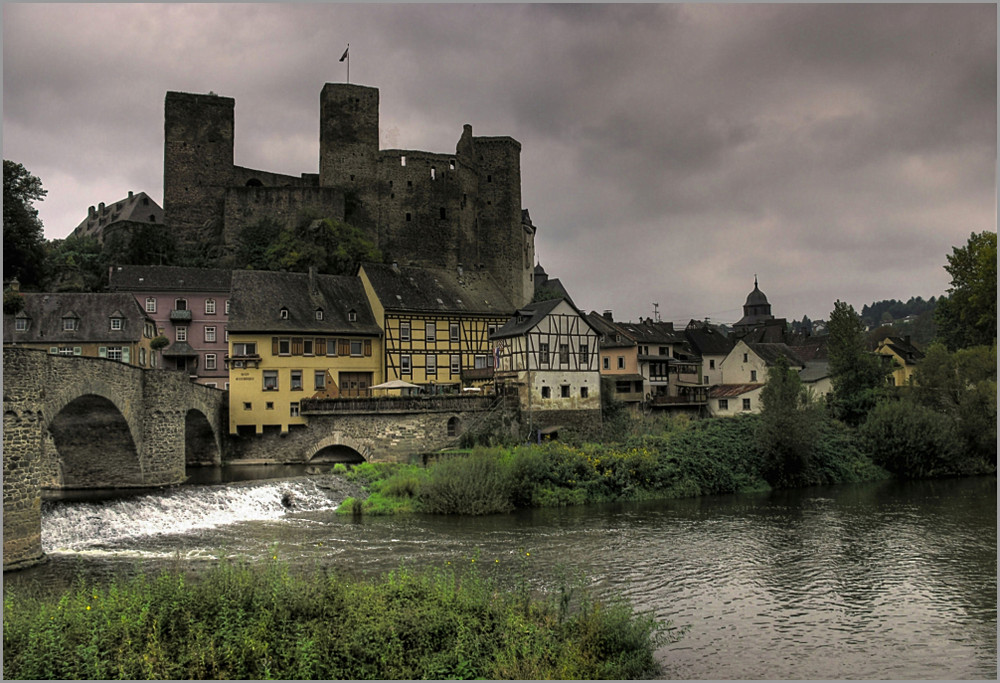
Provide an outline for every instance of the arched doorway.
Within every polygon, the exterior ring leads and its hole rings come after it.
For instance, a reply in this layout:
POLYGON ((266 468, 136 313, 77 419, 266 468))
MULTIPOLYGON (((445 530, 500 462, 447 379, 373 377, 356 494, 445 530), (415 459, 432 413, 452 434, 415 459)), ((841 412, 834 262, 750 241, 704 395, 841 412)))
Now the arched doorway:
POLYGON ((201 411, 194 409, 189 409, 185 417, 185 466, 213 466, 221 463, 221 457, 213 428, 207 418, 201 411))
POLYGON ((129 426, 123 415, 111 401, 101 396, 90 394, 71 400, 54 416, 49 425, 49 431, 56 449, 60 466, 57 484, 64 488, 106 488, 140 486, 144 483, 138 452, 129 426))

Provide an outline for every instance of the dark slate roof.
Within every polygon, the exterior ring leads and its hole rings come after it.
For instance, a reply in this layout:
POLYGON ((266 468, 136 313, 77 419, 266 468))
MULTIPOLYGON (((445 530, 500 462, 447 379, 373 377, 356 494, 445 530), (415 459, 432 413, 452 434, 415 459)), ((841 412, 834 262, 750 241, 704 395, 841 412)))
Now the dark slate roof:
POLYGON ((66 343, 101 342, 126 344, 141 340, 144 322, 153 322, 145 313, 132 295, 124 293, 21 293, 25 308, 16 316, 4 314, 4 343, 66 343), (77 329, 68 332, 63 329, 64 317, 77 317, 77 329), (123 330, 112 330, 110 321, 116 312, 124 319, 123 330), (21 332, 15 331, 15 318, 29 318, 28 330, 21 332))
POLYGON ((109 289, 113 291, 143 292, 164 291, 191 292, 230 292, 232 271, 225 269, 194 268, 170 266, 141 266, 123 265, 113 267, 110 278, 109 289))
POLYGON ((386 310, 451 313, 455 312, 487 314, 507 316, 515 309, 490 274, 484 271, 462 271, 437 268, 366 263, 361 266, 367 275, 379 301, 386 310))
POLYGON ((900 337, 888 337, 885 341, 887 346, 908 364, 914 364, 918 361, 924 358, 924 353, 905 339, 900 337))
POLYGON ((734 345, 733 341, 716 327, 708 324, 691 321, 685 331, 685 336, 695 352, 703 356, 708 355, 726 355, 731 351, 734 345))
POLYGON ((188 357, 197 356, 198 352, 186 342, 175 342, 161 352, 164 357, 188 357))
POLYGON ((499 329, 490 338, 505 338, 519 336, 527 332, 533 328, 564 300, 560 299, 552 299, 546 301, 529 304, 517 310, 513 316, 499 329))
POLYGON ((799 373, 800 379, 804 382, 814 382, 830 376, 829 365, 828 361, 824 360, 815 360, 813 361, 806 361, 805 366, 799 373))
POLYGON ((378 336, 381 332, 370 306, 361 282, 358 277, 263 271, 237 270, 232 273, 232 291, 228 329, 229 333, 238 332, 348 334, 378 336), (316 319, 316 309, 323 309, 322 321, 316 319), (350 322, 350 311, 356 312, 356 322, 350 322), (287 309, 287 318, 281 318, 281 309, 287 309))
POLYGON ((128 197, 108 205, 101 205, 96 208, 92 206, 88 211, 88 215, 77 227, 72 234, 78 236, 97 236, 110 225, 115 223, 127 221, 154 224, 163 224, 164 210, 144 192, 134 193, 130 192, 128 197))
POLYGON ((771 366, 779 357, 783 356, 788 359, 790 365, 795 365, 803 368, 805 364, 794 352, 791 347, 783 343, 749 343, 746 345, 765 361, 766 365, 771 366))
POLYGON ((600 342, 601 348, 620 348, 636 346, 636 343, 626 334, 612 321, 610 321, 602 315, 592 311, 586 317, 592 328, 596 330, 601 337, 600 342))
POLYGON ((631 338, 638 343, 643 345, 654 344, 675 344, 685 342, 685 337, 675 331, 671 322, 654 322, 650 319, 634 323, 615 323, 620 328, 631 338))

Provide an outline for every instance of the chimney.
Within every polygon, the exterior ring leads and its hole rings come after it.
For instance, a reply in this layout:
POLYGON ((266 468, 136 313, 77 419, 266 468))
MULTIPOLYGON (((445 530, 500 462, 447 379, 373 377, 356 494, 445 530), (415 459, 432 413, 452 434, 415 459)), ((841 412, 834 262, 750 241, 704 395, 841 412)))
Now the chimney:
POLYGON ((607 320, 608 321, 613 322, 613 319, 612 310, 607 310, 607 309, 603 311, 603 318, 607 320))
POLYGON ((99 203, 99 210, 102 214, 105 210, 105 205, 102 201, 101 203, 99 203))
POLYGON ((129 190, 128 193, 128 199, 132 199, 133 197, 133 191, 129 190))
POLYGON ((96 217, 96 210, 95 206, 90 206, 88 212, 88 217, 92 218, 96 217))

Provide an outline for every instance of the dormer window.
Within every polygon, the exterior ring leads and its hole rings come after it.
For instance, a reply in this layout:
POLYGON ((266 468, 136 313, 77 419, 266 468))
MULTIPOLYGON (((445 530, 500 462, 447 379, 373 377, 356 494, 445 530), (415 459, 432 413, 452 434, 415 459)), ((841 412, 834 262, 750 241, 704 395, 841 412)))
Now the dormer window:
POLYGON ((352 310, 348 312, 348 318, 349 322, 356 322, 357 320, 357 315, 356 311, 352 309, 352 310))
POLYGON ((279 318, 283 320, 288 320, 289 318, 289 311, 286 307, 282 307, 279 312, 279 318))
POLYGON ((123 329, 124 323, 124 319, 119 317, 112 317, 110 320, 111 330, 115 331, 119 331, 123 329))
POLYGON ((75 331, 78 327, 78 318, 71 316, 66 317, 62 318, 63 325, 62 327, 63 331, 75 331))
POLYGON ((15 319, 15 331, 26 331, 28 328, 28 324, 30 319, 26 317, 19 317, 15 319))
POLYGON ((324 318, 324 313, 322 308, 317 308, 315 312, 315 319, 318 321, 322 321, 324 318))

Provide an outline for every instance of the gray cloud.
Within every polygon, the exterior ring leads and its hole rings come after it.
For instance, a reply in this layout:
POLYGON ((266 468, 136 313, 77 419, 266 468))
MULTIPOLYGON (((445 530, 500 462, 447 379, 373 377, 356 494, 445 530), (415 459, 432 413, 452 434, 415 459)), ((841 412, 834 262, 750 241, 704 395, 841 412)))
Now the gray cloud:
POLYGON ((118 200, 131 189, 162 197, 162 107, 166 90, 218 93, 236 98, 237 163, 288 174, 318 170, 318 99, 323 82, 345 80, 342 49, 351 42, 351 81, 380 87, 382 146, 444 151, 453 149, 466 122, 480 135, 511 135, 522 143, 522 198, 538 228, 537 253, 550 275, 561 278, 584 309, 612 308, 622 318, 650 315, 655 300, 666 319, 736 320, 756 272, 778 315, 826 317, 837 298, 861 306, 877 299, 941 295, 948 284, 944 257, 973 231, 996 230, 996 5, 714 5, 515 5, 176 4, 4 5, 4 153, 41 177, 50 194, 39 208, 49 237, 63 237, 84 217, 88 205, 118 200))

